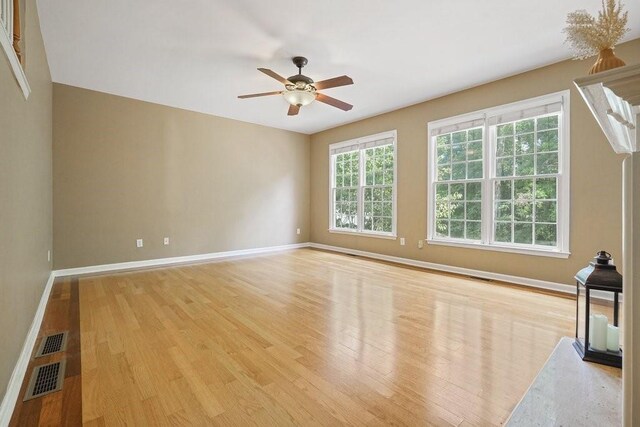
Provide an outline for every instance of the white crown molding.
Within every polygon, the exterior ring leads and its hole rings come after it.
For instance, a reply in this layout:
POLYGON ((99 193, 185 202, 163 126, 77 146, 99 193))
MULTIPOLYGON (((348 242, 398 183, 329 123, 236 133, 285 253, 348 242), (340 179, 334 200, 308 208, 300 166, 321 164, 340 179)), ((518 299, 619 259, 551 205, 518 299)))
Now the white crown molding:
POLYGON ((117 263, 65 269, 57 270, 53 272, 56 277, 60 277, 117 271, 128 270, 150 267, 154 267, 195 262, 244 256, 262 254, 281 251, 308 247, 310 243, 298 243, 285 245, 229 251, 218 252, 194 255, 155 259, 117 263))
POLYGON ((18 58, 13 48, 11 40, 4 27, 0 26, 0 43, 11 67, 14 75, 22 91, 25 100, 28 99, 31 90, 27 80, 26 76, 18 58))
POLYGON ((0 406, 0 427, 8 426, 15 407, 28 365, 31 359, 31 355, 37 339, 55 277, 52 271, 47 281, 40 301, 17 362, 15 366, 8 384, 6 392, 0 406))

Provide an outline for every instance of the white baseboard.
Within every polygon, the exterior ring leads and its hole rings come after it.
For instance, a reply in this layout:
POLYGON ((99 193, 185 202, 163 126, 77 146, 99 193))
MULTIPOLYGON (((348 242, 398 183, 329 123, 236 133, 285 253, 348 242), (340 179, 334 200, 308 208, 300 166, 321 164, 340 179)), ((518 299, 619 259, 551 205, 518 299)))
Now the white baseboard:
POLYGON ((570 294, 575 294, 575 286, 571 285, 545 281, 516 276, 471 269, 404 258, 380 254, 347 248, 315 243, 309 243, 309 247, 365 257, 380 260, 401 264, 422 268, 488 279, 511 283, 525 286, 555 291, 570 294))
POLYGON ((55 277, 59 277, 117 271, 136 269, 150 267, 164 266, 194 262, 228 258, 269 253, 301 248, 308 247, 309 243, 301 243, 267 247, 228 251, 185 256, 126 262, 65 269, 57 270, 53 272, 55 277))
POLYGON ((24 343, 18 360, 13 371, 4 397, 0 406, 0 427, 8 426, 21 389, 28 365, 31 359, 31 355, 37 339, 45 312, 46 307, 55 277, 52 271, 46 284, 38 307, 24 343))

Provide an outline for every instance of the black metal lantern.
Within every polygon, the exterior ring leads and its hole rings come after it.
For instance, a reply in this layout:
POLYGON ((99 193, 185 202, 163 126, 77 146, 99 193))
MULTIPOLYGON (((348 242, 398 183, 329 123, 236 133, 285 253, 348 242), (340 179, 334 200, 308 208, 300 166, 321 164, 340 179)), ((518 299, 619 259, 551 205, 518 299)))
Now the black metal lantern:
POLYGON ((620 332, 618 327, 620 308, 619 296, 622 292, 622 277, 617 271, 610 254, 605 251, 600 251, 588 267, 583 268, 575 276, 576 282, 577 303, 576 312, 576 334, 574 346, 583 360, 618 367, 622 367, 622 350, 620 344, 620 332), (595 299, 596 303, 594 303, 594 291, 597 291, 595 299))

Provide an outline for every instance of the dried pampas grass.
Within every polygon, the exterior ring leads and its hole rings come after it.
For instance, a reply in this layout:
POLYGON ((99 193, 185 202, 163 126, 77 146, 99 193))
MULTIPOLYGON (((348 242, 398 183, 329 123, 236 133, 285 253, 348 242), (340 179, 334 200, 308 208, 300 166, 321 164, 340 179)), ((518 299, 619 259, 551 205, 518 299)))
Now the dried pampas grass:
POLYGON ((613 48, 616 44, 629 30, 626 26, 628 19, 628 12, 622 12, 622 4, 612 0, 603 0, 602 5, 602 9, 598 14, 597 18, 593 16, 584 10, 578 10, 567 15, 567 26, 563 31, 566 35, 566 42, 570 44, 574 52, 574 59, 582 59, 596 55, 603 49, 613 48))

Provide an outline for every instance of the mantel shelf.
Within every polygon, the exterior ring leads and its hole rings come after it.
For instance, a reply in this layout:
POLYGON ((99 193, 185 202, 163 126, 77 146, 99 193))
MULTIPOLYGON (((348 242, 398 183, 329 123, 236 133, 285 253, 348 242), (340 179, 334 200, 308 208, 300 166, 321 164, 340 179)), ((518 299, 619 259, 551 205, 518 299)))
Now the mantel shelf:
POLYGON ((632 153, 640 150, 636 140, 636 135, 640 110, 640 64, 622 67, 578 79, 574 82, 610 143, 616 153, 632 153))

